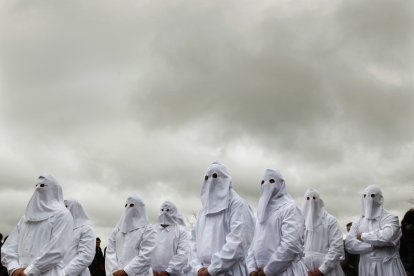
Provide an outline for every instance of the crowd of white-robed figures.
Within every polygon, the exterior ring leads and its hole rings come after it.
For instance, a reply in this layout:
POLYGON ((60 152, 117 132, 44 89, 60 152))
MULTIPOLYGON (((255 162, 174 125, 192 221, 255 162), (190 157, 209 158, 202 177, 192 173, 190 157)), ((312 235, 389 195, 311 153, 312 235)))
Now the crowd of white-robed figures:
MULTIPOLYGON (((201 189, 202 209, 198 212, 196 225, 191 231, 186 228, 183 218, 172 202, 163 202, 157 224, 153 225, 148 222, 144 201, 139 195, 131 195, 126 201, 124 212, 108 240, 105 261, 106 275, 120 276, 125 275, 231 275, 235 276, 250 275, 283 275, 290 276, 313 275, 344 275, 339 263, 344 254, 344 245, 337 219, 326 211, 323 200, 317 191, 310 189, 306 191, 302 208, 298 207, 294 200, 286 191, 286 184, 280 172, 272 169, 266 169, 261 182, 261 192, 256 217, 245 199, 240 197, 233 188, 232 179, 226 168, 218 162, 213 162, 207 169, 201 189)), ((73 199, 64 200, 61 187, 53 176, 44 173, 39 178, 35 191, 27 206, 25 213, 2 247, 1 261, 12 276, 29 275, 71 275, 89 275, 88 266, 93 260, 95 252, 95 236, 90 220, 80 203, 73 199)), ((401 234, 398 217, 391 214, 383 208, 384 199, 380 189, 373 185, 367 187, 361 196, 362 208, 361 216, 354 222, 344 244, 349 253, 360 254, 359 275, 405 275, 398 253, 399 241, 401 234)))

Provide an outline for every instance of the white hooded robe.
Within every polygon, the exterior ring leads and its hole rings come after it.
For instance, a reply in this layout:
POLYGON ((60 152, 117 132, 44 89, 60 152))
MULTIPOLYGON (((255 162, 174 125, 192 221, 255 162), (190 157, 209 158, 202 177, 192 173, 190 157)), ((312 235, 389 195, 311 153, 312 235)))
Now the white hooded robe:
POLYGON ((106 253, 105 262, 105 267, 107 276, 111 275, 118 270, 122 269, 130 276, 152 275, 150 268, 152 255, 157 243, 157 235, 156 231, 152 225, 148 224, 148 220, 143 200, 137 194, 128 198, 125 207, 125 211, 118 224, 109 237, 106 253))
POLYGON ((375 275, 380 276, 387 276, 391 275, 396 276, 405 275, 404 269, 399 256, 399 241, 401 236, 401 232, 398 217, 391 214, 383 208, 383 196, 381 191, 376 185, 370 185, 365 190, 362 199, 362 216, 356 221, 352 225, 351 229, 346 238, 345 243, 346 249, 351 253, 356 254, 360 254, 359 269, 359 276, 366 276, 375 275), (362 242, 357 239, 357 233, 361 233, 362 242))
POLYGON ((172 202, 167 201, 162 204, 160 214, 158 218, 159 225, 158 223, 155 227, 158 234, 158 242, 153 254, 151 264, 152 270, 155 272, 160 272, 165 271, 172 275, 183 275, 183 269, 188 265, 190 253, 190 234, 186 228, 182 217, 175 206, 172 202), (165 227, 161 226, 163 225, 168 225, 165 227))
POLYGON ((307 271, 302 259, 303 249, 304 217, 292 198, 285 192, 285 183, 279 172, 271 169, 267 169, 263 177, 262 184, 262 189, 257 212, 257 219, 253 243, 252 242, 247 261, 249 273, 256 271, 261 267, 266 275, 301 276, 307 276, 307 271))
POLYGON ((208 168, 205 177, 202 188, 201 194, 202 208, 198 214, 195 229, 195 235, 196 255, 193 261, 195 275, 203 267, 207 267, 208 271, 212 276, 219 275, 228 275, 239 276, 247 274, 247 270, 245 258, 253 237, 254 225, 254 217, 250 207, 247 202, 238 195, 231 187, 231 177, 224 166, 217 162, 213 162, 208 168))
POLYGON ((75 199, 68 199, 64 201, 73 218, 74 222, 73 239, 71 246, 68 250, 68 254, 66 255, 64 260, 65 266, 65 272, 66 276, 90 276, 90 272, 88 267, 94 259, 96 247, 96 236, 90 222, 89 218, 80 203, 75 199))
POLYGON ((308 270, 313 271, 317 269, 325 275, 330 276, 345 276, 340 265, 340 259, 344 256, 343 237, 337 220, 325 210, 324 203, 319 194, 316 190, 308 189, 305 194, 305 200, 302 209, 302 211, 305 217, 305 229, 304 260, 308 270))
POLYGON ((53 176, 45 173, 40 176, 34 192, 26 208, 25 214, 20 220, 15 228, 10 234, 7 240, 2 247, 1 254, 1 259, 2 263, 8 270, 10 276, 17 268, 25 268, 24 272, 28 276, 64 276, 64 266, 63 259, 72 240, 73 230, 73 220, 71 215, 64 205, 62 189, 53 176))

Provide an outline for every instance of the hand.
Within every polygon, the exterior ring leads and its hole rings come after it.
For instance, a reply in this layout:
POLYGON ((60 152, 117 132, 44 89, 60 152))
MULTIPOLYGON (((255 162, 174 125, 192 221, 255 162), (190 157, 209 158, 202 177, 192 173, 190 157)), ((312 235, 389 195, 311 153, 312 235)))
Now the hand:
POLYGON ((161 271, 163 272, 159 272, 158 275, 161 276, 171 276, 169 275, 171 274, 166 271, 161 271))
POLYGON ((363 233, 358 233, 356 237, 359 241, 363 241, 361 236, 362 234, 363 233))
POLYGON ((12 276, 26 276, 26 274, 24 272, 25 268, 18 268, 20 269, 16 269, 12 274, 12 276))
POLYGON ((128 276, 128 274, 122 269, 118 270, 113 273, 113 276, 128 276))
POLYGON ((323 276, 324 274, 319 271, 321 270, 317 269, 313 271, 309 271, 308 274, 310 276, 323 276))
POLYGON ((208 267, 204 267, 199 270, 197 275, 200 276, 211 276, 208 271, 207 268, 208 267))
POLYGON ((161 275, 157 272, 154 272, 153 270, 153 276, 158 276, 161 275))
POLYGON ((265 276, 265 274, 263 270, 263 268, 259 268, 257 272, 257 276, 265 276))
POLYGON ((257 276, 258 274, 258 272, 257 271, 253 271, 249 273, 249 276, 257 276))

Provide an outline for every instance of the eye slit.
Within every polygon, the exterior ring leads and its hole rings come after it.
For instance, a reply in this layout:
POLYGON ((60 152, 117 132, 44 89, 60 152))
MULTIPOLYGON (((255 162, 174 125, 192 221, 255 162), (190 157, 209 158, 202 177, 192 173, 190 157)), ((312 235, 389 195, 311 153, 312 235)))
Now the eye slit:
POLYGON ((167 212, 171 211, 169 210, 171 209, 166 209, 167 212))
POLYGON ((316 197, 313 197, 313 200, 316 200, 316 197))
POLYGON ((128 204, 125 204, 125 206, 126 208, 128 204))
POLYGON ((375 194, 371 194, 371 197, 374 198, 375 196, 375 194))
POLYGON ((129 203, 129 207, 132 207, 136 204, 131 203, 130 205, 129 203))
POLYGON ((311 197, 307 197, 307 200, 311 199, 309 198, 311 197))
POLYGON ((208 176, 206 175, 204 179, 205 179, 206 182, 208 180, 208 176))
POLYGON ((362 195, 365 197, 363 198, 366 198, 366 194, 362 195))
POLYGON ((262 186, 264 184, 264 180, 262 180, 261 183, 262 186))
POLYGON ((275 183, 275 180, 274 179, 270 179, 269 182, 271 183, 275 183))
POLYGON ((212 177, 215 178, 217 178, 218 177, 217 173, 213 173, 212 177))

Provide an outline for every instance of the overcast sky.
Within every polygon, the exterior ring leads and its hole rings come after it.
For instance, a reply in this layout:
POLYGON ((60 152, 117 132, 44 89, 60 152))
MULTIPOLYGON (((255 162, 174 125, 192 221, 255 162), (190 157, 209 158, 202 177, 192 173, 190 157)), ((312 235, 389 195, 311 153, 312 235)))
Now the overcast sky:
POLYGON ((286 180, 288 190, 301 205, 305 190, 311 187, 319 190, 329 212, 337 217, 342 226, 359 215, 361 191, 368 185, 376 184, 383 188, 385 207, 401 217, 414 203, 414 127, 414 1, 361 0, 183 1, 136 0, 130 1, 77 0, 0 1, 0 232, 7 235, 23 214, 39 174, 46 171, 56 176, 63 188, 65 197, 75 197, 84 205, 104 243, 121 214, 127 197, 137 192, 145 199, 150 220, 155 223, 161 202, 172 200, 190 221, 201 205, 199 195, 206 168, 212 161, 219 160, 227 167, 233 178, 233 186, 255 209, 259 199, 261 177, 266 168, 279 169, 286 180))

